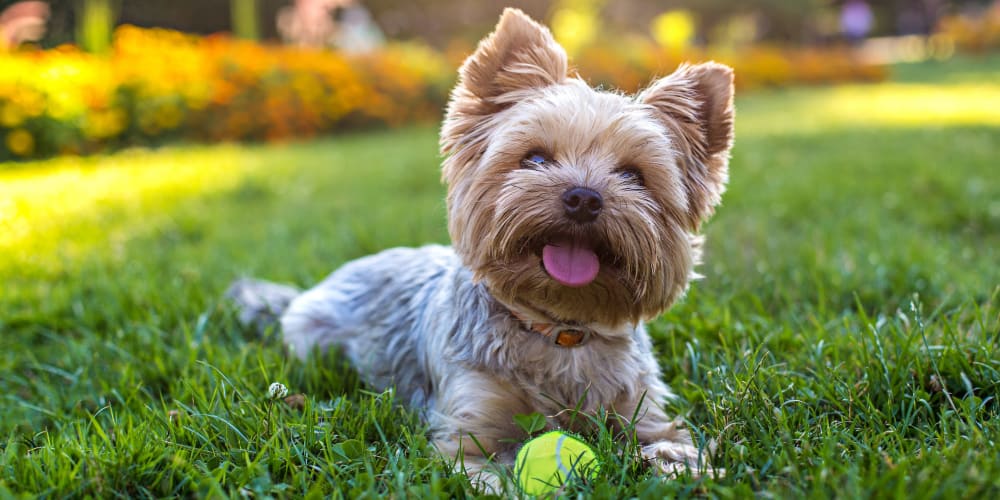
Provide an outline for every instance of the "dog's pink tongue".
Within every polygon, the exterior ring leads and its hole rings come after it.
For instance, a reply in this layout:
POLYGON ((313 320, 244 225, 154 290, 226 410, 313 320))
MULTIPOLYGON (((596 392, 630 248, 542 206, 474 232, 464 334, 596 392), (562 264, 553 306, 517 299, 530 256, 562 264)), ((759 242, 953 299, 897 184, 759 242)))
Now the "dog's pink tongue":
POLYGON ((597 277, 600 267, 597 255, 590 248, 574 243, 565 242, 546 245, 542 251, 542 258, 544 267, 551 277, 562 284, 571 287, 581 287, 587 285, 597 277))

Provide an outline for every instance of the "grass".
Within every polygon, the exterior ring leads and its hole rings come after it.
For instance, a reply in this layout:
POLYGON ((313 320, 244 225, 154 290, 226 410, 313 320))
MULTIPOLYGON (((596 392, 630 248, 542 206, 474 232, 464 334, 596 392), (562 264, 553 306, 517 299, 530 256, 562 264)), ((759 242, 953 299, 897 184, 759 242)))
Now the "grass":
MULTIPOLYGON (((395 404, 391 393, 371 393, 335 355, 302 363, 285 357, 276 341, 256 339, 238 328, 218 298, 230 280, 244 274, 309 285, 346 260, 392 246, 447 241, 434 129, 417 128, 281 146, 187 147, 23 164, 0 173, 0 496, 462 496, 474 494, 467 481, 431 450, 417 415, 395 404), (277 380, 306 397, 302 409, 266 400, 267 386, 277 380)), ((596 479, 569 492, 602 498, 684 496, 986 498, 1000 495, 998 396, 1000 385, 1000 186, 996 174, 1000 134, 1000 86, 984 84, 1000 65, 957 64, 901 68, 899 80, 884 84, 774 91, 740 97, 730 190, 711 224, 704 275, 685 300, 650 326, 666 378, 685 399, 671 408, 689 420, 703 440, 718 439, 717 464, 729 470, 727 478, 660 481, 636 459, 634 443, 619 446, 606 430, 590 437, 605 465, 596 479)))

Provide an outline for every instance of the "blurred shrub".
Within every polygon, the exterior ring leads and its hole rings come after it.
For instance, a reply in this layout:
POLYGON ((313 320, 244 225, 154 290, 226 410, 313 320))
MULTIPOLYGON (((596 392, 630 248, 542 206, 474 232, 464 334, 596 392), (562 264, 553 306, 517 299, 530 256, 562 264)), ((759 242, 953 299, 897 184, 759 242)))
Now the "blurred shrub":
POLYGON ((993 48, 1000 47, 1000 3, 995 3, 978 16, 966 15, 952 15, 946 16, 939 20, 937 33, 953 40, 958 49, 974 52, 983 52, 993 48))
POLYGON ((421 46, 394 43, 371 55, 349 56, 334 52, 283 46, 267 46, 220 36, 198 37, 172 31, 125 26, 116 30, 111 54, 97 57, 68 46, 47 51, 0 53, 0 161, 69 153, 90 153, 109 147, 154 144, 168 140, 272 140, 364 126, 397 125, 414 121, 438 120, 455 72, 442 56, 421 46))
MULTIPOLYGON (((330 51, 258 44, 221 36, 197 37, 173 31, 123 26, 116 31, 111 53, 99 57, 68 46, 46 51, 0 53, 0 161, 63 154, 87 154, 111 147, 157 144, 169 140, 212 141, 273 140, 363 127, 395 126, 416 121, 440 119, 459 59, 457 49, 442 54, 418 44, 391 44, 372 54, 352 56, 330 51)), ((850 80, 875 80, 884 77, 883 68, 861 64, 846 51, 752 47, 736 52, 669 52, 647 39, 622 37, 613 45, 591 44, 575 59, 580 73, 592 83, 632 91, 649 82, 653 76, 669 74, 680 62, 714 59, 734 65, 740 88, 806 83, 829 83, 850 80)))
POLYGON ((613 47, 594 45, 584 49, 574 63, 581 75, 594 85, 617 88, 632 92, 647 84, 655 77, 667 75, 683 62, 714 60, 728 64, 735 69, 737 88, 744 89, 783 86, 795 84, 832 84, 853 81, 881 81, 888 75, 885 67, 861 60, 854 51, 847 48, 786 48, 763 45, 754 45, 735 50, 703 50, 692 48, 682 52, 672 51, 640 38, 630 38, 613 47))

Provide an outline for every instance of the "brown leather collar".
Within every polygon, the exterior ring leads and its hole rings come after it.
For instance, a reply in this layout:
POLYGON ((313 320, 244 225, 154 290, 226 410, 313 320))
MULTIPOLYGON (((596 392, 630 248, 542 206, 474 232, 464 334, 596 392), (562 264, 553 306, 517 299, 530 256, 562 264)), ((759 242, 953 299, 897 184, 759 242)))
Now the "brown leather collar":
POLYGON ((523 324, 528 329, 549 338, 553 339, 555 344, 564 347, 576 347, 582 345, 589 337, 590 331, 587 329, 565 324, 536 322, 531 320, 514 310, 510 309, 511 314, 523 324))

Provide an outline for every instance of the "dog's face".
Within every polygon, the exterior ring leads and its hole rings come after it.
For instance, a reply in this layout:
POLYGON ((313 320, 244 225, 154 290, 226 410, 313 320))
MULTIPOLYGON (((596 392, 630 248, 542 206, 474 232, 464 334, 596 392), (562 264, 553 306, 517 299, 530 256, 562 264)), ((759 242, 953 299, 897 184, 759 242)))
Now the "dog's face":
POLYGON ((596 91, 579 79, 567 77, 567 55, 546 30, 519 11, 507 9, 493 34, 484 39, 460 69, 460 80, 452 95, 441 135, 445 180, 448 184, 449 230, 457 253, 500 301, 539 309, 560 320, 613 325, 647 319, 663 311, 685 290, 698 258, 698 227, 718 202, 725 185, 733 121, 733 76, 730 68, 714 63, 683 67, 634 96, 596 91))

